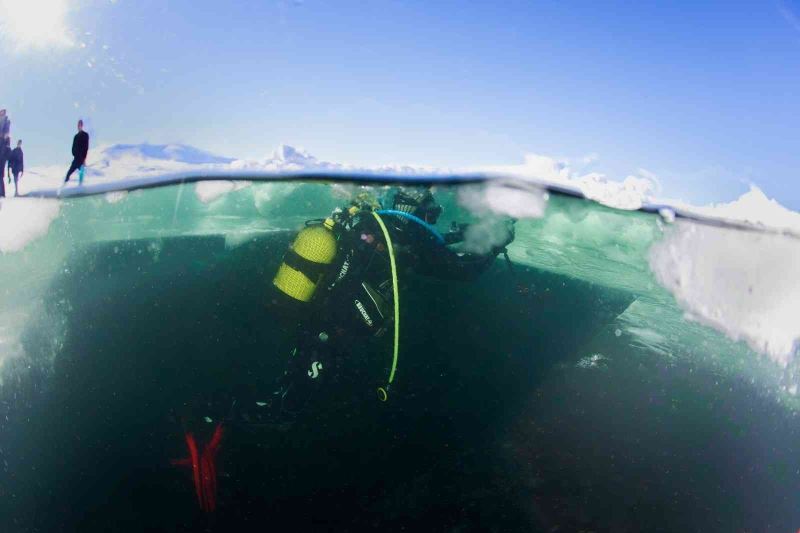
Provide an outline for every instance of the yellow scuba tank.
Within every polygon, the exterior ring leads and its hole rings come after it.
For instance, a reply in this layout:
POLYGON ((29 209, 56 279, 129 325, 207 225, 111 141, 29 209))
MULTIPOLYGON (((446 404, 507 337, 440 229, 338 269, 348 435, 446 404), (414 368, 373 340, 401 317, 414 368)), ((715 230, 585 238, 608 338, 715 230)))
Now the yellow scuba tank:
POLYGON ((320 224, 309 225, 300 231, 287 252, 273 280, 273 285, 282 292, 293 299, 302 302, 310 302, 323 275, 335 258, 337 250, 337 241, 333 232, 334 220, 329 218, 320 224))

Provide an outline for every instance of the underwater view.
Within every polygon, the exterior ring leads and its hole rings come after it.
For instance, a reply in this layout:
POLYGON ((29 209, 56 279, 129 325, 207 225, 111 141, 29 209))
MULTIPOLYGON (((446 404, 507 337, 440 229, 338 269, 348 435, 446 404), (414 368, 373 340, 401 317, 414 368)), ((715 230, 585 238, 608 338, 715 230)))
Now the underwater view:
POLYGON ((24 229, 0 240, 0 459, 0 530, 5 531, 264 531, 282 529, 325 531, 796 531, 800 526, 800 444, 797 355, 800 241, 795 233, 657 207, 624 211, 530 181, 507 179, 405 179, 389 176, 286 176, 156 180, 32 193, 1 205, 8 223, 24 212, 24 229))

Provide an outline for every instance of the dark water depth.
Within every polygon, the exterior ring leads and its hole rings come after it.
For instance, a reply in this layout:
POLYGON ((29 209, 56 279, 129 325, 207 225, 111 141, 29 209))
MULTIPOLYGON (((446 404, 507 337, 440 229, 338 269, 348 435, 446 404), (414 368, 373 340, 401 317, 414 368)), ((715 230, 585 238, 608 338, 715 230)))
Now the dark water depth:
POLYGON ((633 347, 610 326, 635 296, 546 272, 508 268, 501 260, 475 284, 444 282, 415 277, 402 280, 400 365, 389 403, 379 403, 373 394, 391 359, 389 342, 352 346, 352 366, 367 370, 315 401, 306 414, 290 429, 228 423, 220 454, 219 509, 210 517, 199 511, 188 471, 169 464, 186 454, 182 431, 188 426, 206 440, 213 426, 201 420, 228 417, 235 399, 241 407, 268 393, 290 346, 288 331, 267 304, 269 284, 291 235, 279 233, 227 249, 223 237, 194 237, 102 243, 74 253, 53 285, 42 317, 27 326, 23 339, 32 364, 3 388, 2 456, 7 465, 0 480, 2 531, 234 531, 265 530, 574 531, 786 531, 800 522, 794 505, 800 462, 791 452, 798 437, 795 418, 772 401, 758 396, 746 382, 733 382, 687 363, 669 364, 633 347), (600 368, 575 368, 577 360, 596 351, 608 357, 600 368), (60 343, 57 358, 48 366, 55 336, 60 343))

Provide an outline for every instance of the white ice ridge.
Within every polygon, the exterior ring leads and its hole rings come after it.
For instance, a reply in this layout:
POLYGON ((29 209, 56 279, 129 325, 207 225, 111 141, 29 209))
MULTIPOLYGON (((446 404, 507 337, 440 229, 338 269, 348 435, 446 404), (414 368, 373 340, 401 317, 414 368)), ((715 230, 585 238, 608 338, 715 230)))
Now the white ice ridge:
POLYGON ((653 194, 658 192, 660 185, 655 175, 644 169, 638 169, 635 174, 627 176, 621 181, 611 179, 603 174, 595 172, 582 173, 571 166, 569 161, 556 159, 538 154, 526 154, 523 164, 480 167, 474 170, 527 179, 532 179, 542 184, 559 186, 576 191, 597 202, 614 208, 635 210, 651 200, 653 194))
POLYGON ((800 336, 800 241, 793 237, 777 234, 719 228, 683 221, 679 221, 667 228, 665 238, 652 247, 650 257, 650 266, 659 282, 673 294, 689 318, 718 329, 735 340, 743 340, 753 349, 768 356, 785 367, 797 352, 800 336))
POLYGON ((791 210, 783 206, 774 199, 768 198, 762 190, 751 184, 749 191, 733 202, 722 204, 713 204, 706 206, 698 207, 679 202, 664 202, 687 212, 734 221, 748 223, 779 230, 788 230, 800 236, 800 213, 791 210))
POLYGON ((47 234, 49 228, 53 220, 58 216, 60 208, 59 202, 55 200, 16 198, 7 198, 0 200, 0 252, 6 253, 21 250, 30 242, 47 234))

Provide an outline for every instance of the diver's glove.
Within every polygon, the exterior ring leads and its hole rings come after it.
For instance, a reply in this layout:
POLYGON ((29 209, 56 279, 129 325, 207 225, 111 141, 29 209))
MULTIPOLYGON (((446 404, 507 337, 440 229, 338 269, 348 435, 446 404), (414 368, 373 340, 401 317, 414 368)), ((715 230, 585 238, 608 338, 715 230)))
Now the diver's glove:
POLYGON ((447 245, 458 243, 463 241, 466 229, 469 227, 469 223, 458 223, 454 221, 451 223, 449 231, 443 235, 446 246, 447 245))

